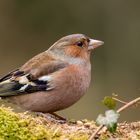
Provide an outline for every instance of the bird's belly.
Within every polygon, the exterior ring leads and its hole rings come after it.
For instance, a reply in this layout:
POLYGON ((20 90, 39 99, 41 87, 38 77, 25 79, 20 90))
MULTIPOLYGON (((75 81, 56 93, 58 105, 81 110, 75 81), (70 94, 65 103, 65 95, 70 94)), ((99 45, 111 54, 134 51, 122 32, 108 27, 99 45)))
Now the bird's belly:
POLYGON ((78 101, 84 93, 80 92, 75 92, 70 89, 64 89, 65 91, 65 93, 59 92, 59 90, 57 90, 56 94, 54 91, 53 94, 50 90, 50 92, 40 92, 28 94, 16 96, 13 96, 9 98, 11 102, 12 102, 18 105, 27 110, 29 110, 39 112, 53 112, 64 109, 70 106, 78 101))
POLYGON ((78 101, 84 94, 89 86, 90 80, 90 74, 88 73, 84 74, 84 73, 75 72, 71 74, 70 72, 65 72, 65 76, 63 72, 63 76, 62 78, 61 73, 56 77, 55 78, 55 83, 53 83, 55 88, 49 91, 43 92, 39 92, 28 94, 11 97, 10 98, 11 101, 17 104, 26 109, 39 112, 52 112, 56 111, 61 110, 70 106, 78 101))
POLYGON ((83 96, 86 91, 86 89, 83 89, 82 84, 80 88, 74 87, 72 87, 72 85, 67 87, 62 86, 57 89, 58 90, 52 91, 54 90, 47 92, 49 91, 43 92, 39 92, 28 94, 16 96, 13 96, 9 98, 11 102, 12 102, 18 105, 27 110, 29 110, 39 112, 53 112, 64 109, 70 106, 75 103, 83 96))

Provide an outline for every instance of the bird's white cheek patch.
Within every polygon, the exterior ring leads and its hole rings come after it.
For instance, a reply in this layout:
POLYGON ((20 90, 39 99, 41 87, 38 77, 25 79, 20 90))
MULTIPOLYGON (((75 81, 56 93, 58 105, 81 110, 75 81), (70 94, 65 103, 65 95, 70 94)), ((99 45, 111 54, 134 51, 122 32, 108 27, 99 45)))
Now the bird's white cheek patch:
POLYGON ((43 76, 41 77, 37 80, 44 81, 49 81, 53 78, 50 76, 43 76))

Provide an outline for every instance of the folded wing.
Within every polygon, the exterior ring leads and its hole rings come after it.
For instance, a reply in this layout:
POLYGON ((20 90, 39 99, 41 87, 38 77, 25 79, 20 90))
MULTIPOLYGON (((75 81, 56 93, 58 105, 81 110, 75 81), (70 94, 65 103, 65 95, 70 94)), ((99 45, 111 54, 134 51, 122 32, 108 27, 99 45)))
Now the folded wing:
MULTIPOLYGON (((0 80, 0 97, 4 97, 11 96, 15 95, 28 94, 40 91, 46 91, 53 90, 54 87, 50 87, 52 86, 48 83, 53 79, 51 75, 51 74, 64 68, 68 65, 67 64, 60 60, 60 61, 53 59, 49 59, 49 61, 44 61, 44 58, 41 64, 41 62, 37 65, 38 61, 35 62, 34 59, 31 59, 22 67, 21 68, 14 71, 13 71, 2 78, 0 80)), ((38 57, 37 55, 35 58, 38 57)))

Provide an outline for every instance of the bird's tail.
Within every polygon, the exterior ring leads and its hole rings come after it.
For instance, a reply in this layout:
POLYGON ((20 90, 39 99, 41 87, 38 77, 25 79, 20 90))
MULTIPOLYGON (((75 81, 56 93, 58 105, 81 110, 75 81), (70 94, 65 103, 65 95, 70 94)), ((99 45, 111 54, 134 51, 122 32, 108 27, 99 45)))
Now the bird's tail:
POLYGON ((0 83, 0 97, 2 97, 11 96, 16 94, 16 92, 19 92, 15 89, 17 88, 17 84, 14 82, 8 81, 10 80, 6 80, 6 81, 0 83))

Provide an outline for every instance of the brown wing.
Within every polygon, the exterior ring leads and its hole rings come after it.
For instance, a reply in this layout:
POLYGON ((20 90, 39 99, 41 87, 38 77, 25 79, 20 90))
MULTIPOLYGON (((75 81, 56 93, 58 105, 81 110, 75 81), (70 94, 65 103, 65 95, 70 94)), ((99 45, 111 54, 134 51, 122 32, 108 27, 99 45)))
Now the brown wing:
POLYGON ((50 78, 49 74, 50 74, 61 69, 65 68, 68 64, 60 60, 56 60, 52 58, 47 54, 45 53, 43 53, 36 56, 23 65, 21 68, 16 70, 12 72, 0 79, 0 95, 1 97, 17 95, 22 94, 33 93, 39 91, 46 91, 52 89, 49 84, 48 77, 50 78))
POLYGON ((39 76, 47 75, 54 72, 67 66, 69 64, 63 61, 59 60, 57 60, 55 59, 46 52, 43 52, 36 56, 31 59, 20 68, 20 71, 23 71, 27 73, 30 73, 34 79, 41 77, 39 76))

